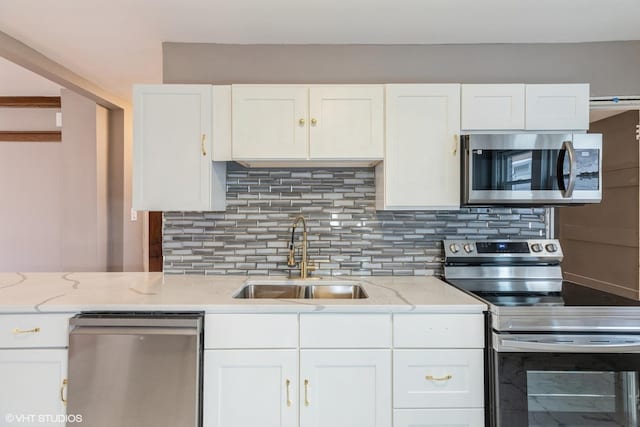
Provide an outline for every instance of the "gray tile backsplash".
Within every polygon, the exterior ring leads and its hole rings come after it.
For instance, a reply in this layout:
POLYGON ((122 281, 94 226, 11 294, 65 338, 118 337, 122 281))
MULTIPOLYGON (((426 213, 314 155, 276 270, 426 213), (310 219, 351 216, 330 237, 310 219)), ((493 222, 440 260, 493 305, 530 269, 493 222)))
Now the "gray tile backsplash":
POLYGON ((165 212, 163 230, 164 268, 166 273, 189 274, 289 275, 286 263, 291 221, 298 215, 304 215, 309 229, 309 257, 320 262, 316 275, 436 275, 442 272, 442 238, 522 238, 547 236, 546 212, 545 208, 465 208, 458 211, 375 211, 374 168, 272 169, 245 168, 235 163, 229 163, 227 174, 227 212, 165 212))

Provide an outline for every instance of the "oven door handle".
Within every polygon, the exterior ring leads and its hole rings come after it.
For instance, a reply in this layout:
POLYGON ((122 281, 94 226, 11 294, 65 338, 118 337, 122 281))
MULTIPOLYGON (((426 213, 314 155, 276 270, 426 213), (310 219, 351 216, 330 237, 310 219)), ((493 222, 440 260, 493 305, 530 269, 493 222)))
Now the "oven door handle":
POLYGON ((550 352, 583 352, 606 353, 633 353, 640 352, 640 339, 636 342, 615 344, 606 343, 598 344, 574 344, 563 342, 540 342, 500 339, 498 351, 515 351, 520 350, 527 351, 550 352))

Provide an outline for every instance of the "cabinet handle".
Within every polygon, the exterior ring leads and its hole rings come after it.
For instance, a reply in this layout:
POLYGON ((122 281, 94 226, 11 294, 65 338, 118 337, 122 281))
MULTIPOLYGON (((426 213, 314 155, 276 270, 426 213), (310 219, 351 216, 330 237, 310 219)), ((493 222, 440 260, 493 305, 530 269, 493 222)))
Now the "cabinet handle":
POLYGON ((315 126, 317 124, 317 120, 316 118, 312 118, 311 121, 312 126, 315 126))
POLYGON ((304 126, 305 124, 305 120, 304 118, 300 118, 299 120, 299 124, 300 126, 304 126))
POLYGON ((429 375, 425 376, 425 379, 431 381, 447 381, 452 379, 452 375, 450 374, 447 375, 442 377, 436 377, 429 375))
POLYGON ((19 329, 20 328, 15 328, 11 331, 15 334, 21 334, 34 333, 38 333, 42 330, 38 327, 35 328, 27 330, 19 329))
POLYGON ((67 399, 65 399, 64 394, 64 390, 66 387, 68 383, 68 379, 64 379, 60 388, 60 398, 64 405, 66 406, 67 402, 67 399))
POLYGON ((205 147, 206 135, 202 133, 201 144, 202 155, 205 156, 207 155, 206 146, 205 147))
POLYGON ((292 403, 291 399, 290 398, 290 386, 291 382, 288 378, 286 381, 286 401, 287 407, 291 407, 292 403))
POLYGON ((310 402, 308 396, 309 381, 310 380, 306 379, 304 381, 304 393, 305 397, 304 402, 305 406, 309 406, 310 404, 310 402))
POLYGON ((454 141, 453 150, 453 156, 456 156, 457 154, 459 139, 459 138, 458 134, 454 134, 453 137, 454 141))

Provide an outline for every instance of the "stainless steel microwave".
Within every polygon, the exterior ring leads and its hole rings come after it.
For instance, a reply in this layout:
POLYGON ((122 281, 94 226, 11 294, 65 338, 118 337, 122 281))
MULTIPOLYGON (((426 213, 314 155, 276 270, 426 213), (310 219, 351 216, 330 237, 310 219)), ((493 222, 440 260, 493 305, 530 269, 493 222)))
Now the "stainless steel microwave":
POLYGON ((461 136, 462 158, 462 204, 482 206, 493 205, 517 205, 524 206, 599 203, 602 198, 602 134, 474 134, 461 136))

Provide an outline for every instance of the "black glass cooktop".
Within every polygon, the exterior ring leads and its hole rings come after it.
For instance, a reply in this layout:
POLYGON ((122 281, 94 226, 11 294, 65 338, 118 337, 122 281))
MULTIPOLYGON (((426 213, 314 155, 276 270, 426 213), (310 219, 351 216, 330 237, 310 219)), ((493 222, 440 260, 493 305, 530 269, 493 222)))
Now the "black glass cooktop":
POLYGON ((472 293, 492 304, 498 306, 512 307, 525 306, 571 306, 575 307, 584 306, 640 306, 640 301, 630 299, 569 282, 562 281, 562 292, 532 292, 502 291, 498 292, 486 291, 472 291, 472 293))

